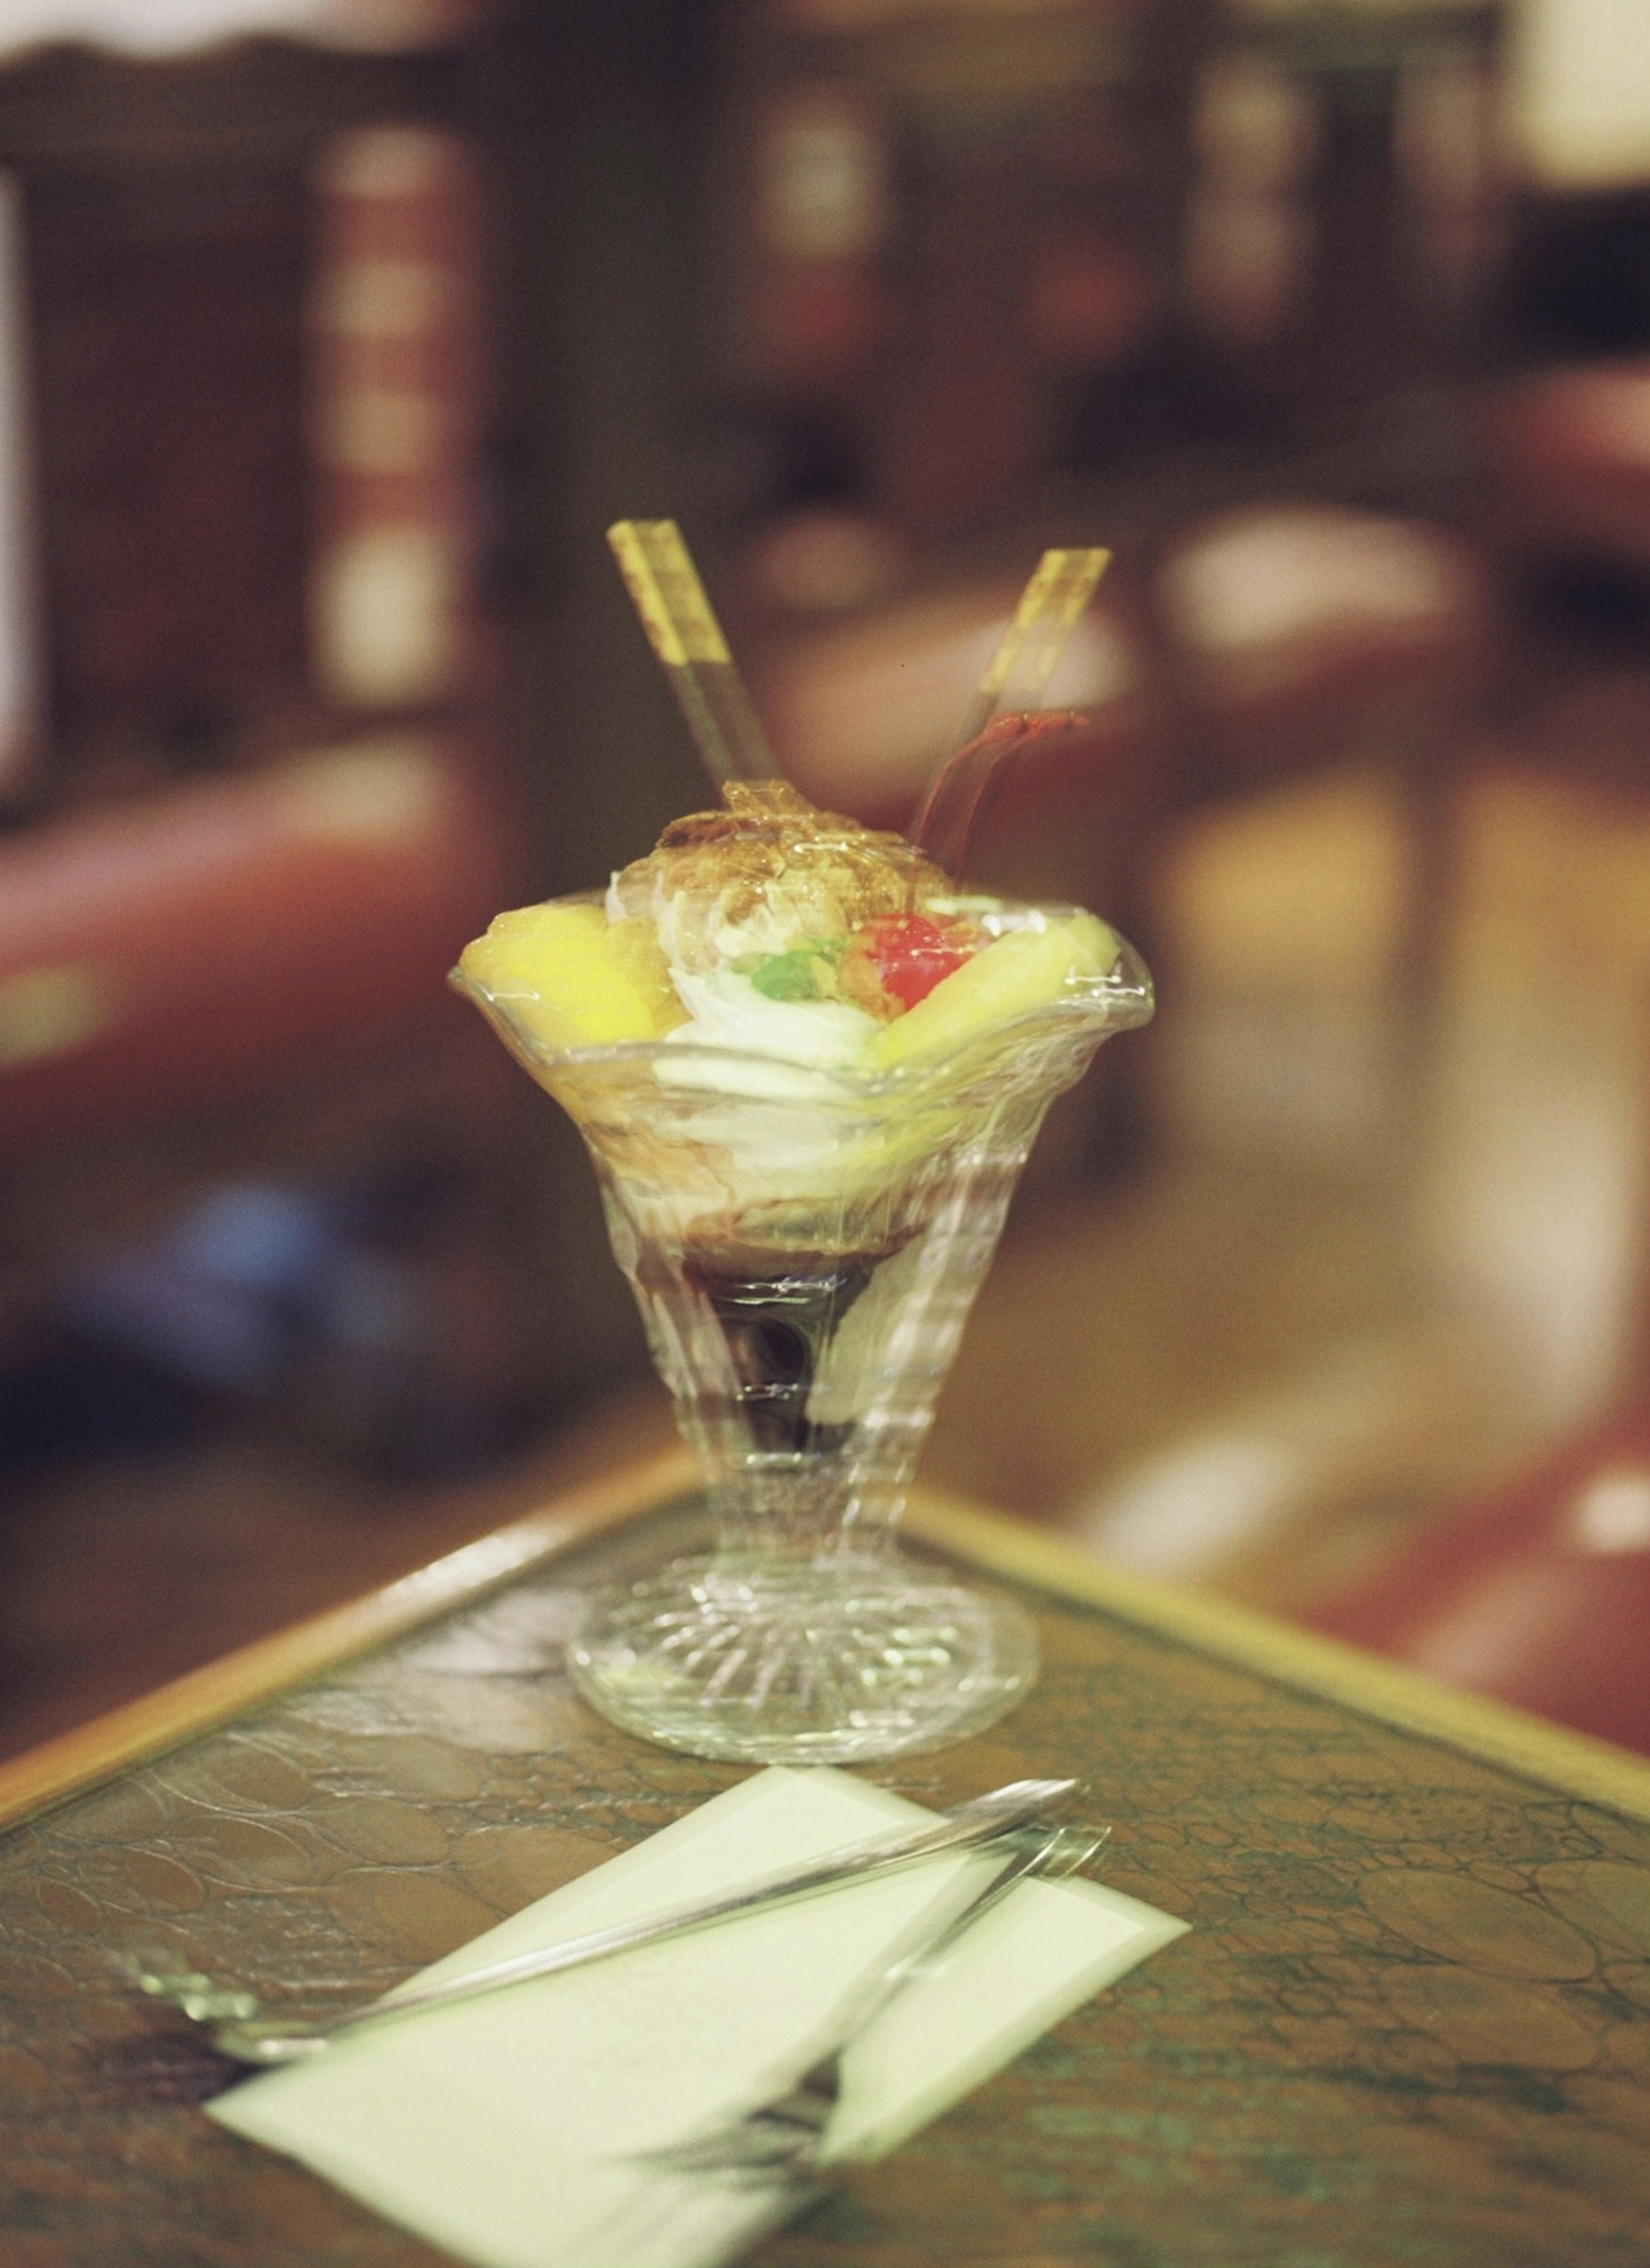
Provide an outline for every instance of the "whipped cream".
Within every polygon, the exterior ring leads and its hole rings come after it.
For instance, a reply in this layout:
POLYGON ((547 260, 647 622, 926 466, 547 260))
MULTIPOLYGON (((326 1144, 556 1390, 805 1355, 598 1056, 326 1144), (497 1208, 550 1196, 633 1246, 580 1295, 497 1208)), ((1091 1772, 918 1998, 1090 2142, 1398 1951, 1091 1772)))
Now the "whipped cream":
POLYGON ((814 1069, 839 1070, 855 1064, 880 1027, 873 1018, 848 1002, 830 1000, 795 1002, 772 999, 759 992, 749 978, 728 968, 701 975, 673 966, 671 978, 690 1020, 667 1034, 666 1044, 731 1050, 775 1058, 814 1069))
POLYGON ((668 1035, 654 1057, 653 1075, 662 1086, 703 1097, 689 1116, 675 1123, 676 1136, 726 1151, 746 1192, 807 1184, 826 1170, 843 1142, 843 1130, 831 1112, 821 1110, 821 1076, 856 1063, 876 1022, 847 1003, 777 1003, 758 993, 748 979, 727 970, 704 975, 674 970, 673 977, 690 1019, 668 1035))

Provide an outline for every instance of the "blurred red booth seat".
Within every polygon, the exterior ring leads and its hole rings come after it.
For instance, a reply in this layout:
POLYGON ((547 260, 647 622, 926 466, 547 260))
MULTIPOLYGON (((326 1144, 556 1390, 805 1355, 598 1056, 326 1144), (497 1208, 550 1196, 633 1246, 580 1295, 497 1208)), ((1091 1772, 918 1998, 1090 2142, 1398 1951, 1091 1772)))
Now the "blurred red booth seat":
POLYGON ((1360 1585, 1306 1616, 1316 1628, 1602 1738, 1650 1755, 1650 1410, 1649 1406, 1616 1416, 1521 1477, 1474 1502, 1360 1585))
POLYGON ((1493 405, 1487 429, 1491 467, 1496 476, 1504 533, 1515 542, 1642 567, 1650 563, 1650 361, 1639 357, 1588 369, 1559 370, 1524 378, 1508 386, 1493 405))
POLYGON ((14 1143, 122 1123, 276 1079, 319 1051, 394 1025, 446 1013, 445 974, 462 944, 502 902, 506 868, 497 812, 465 749, 438 734, 404 730, 298 754, 253 772, 201 782, 45 822, 0 844, 0 1140, 14 1143))

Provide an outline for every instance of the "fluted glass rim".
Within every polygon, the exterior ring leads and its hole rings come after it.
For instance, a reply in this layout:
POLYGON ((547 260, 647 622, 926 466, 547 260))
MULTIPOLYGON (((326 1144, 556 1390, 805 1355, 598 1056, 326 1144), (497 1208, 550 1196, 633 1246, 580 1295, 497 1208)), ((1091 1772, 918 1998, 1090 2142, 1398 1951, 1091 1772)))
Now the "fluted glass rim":
MULTIPOLYGON (((818 1083, 818 1089, 862 1104, 916 1094, 949 1083, 960 1070, 978 1063, 981 1077, 1030 1039, 1068 1027, 1088 1031, 1098 1042, 1145 1025, 1155 1012, 1154 987, 1144 960, 1130 941, 1108 923, 1120 950, 1108 972, 1023 1013, 972 1033, 958 1045, 875 1069, 814 1064, 768 1049, 718 1046, 669 1036, 573 1048, 549 1048, 511 1013, 508 1001, 495 998, 454 967, 448 983, 476 1005, 514 1057, 532 1073, 567 1073, 645 1069, 659 1062, 759 1068, 818 1083)), ((978 906, 1064 920, 1087 909, 1060 902, 1017 901, 960 895, 945 904, 962 909, 978 906)), ((560 905, 600 903, 600 892, 580 892, 544 902, 560 905)))

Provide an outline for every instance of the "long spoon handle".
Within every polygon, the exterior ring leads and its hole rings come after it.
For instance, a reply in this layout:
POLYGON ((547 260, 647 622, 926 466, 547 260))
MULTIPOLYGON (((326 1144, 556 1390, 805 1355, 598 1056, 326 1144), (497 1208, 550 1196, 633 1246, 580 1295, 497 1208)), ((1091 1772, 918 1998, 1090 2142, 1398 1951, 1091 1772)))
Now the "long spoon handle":
POLYGON ((640 621, 688 723, 703 761, 718 785, 733 779, 775 778, 779 768, 676 523, 669 520, 622 520, 608 529, 608 539, 640 621))
POLYGON ((1111 558, 1110 551, 1102 548, 1048 549, 1043 552, 985 672, 958 743, 961 747, 976 739, 997 712, 1028 711, 1038 708, 1068 640, 1111 558))

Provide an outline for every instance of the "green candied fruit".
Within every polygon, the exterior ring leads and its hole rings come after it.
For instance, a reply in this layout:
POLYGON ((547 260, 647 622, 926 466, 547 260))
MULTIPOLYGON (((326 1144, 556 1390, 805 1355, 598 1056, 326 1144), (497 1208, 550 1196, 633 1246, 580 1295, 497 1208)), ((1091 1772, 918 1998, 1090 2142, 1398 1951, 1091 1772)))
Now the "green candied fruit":
POLYGON ((816 1000, 821 997, 821 968, 815 956, 802 948, 765 959, 752 973, 751 981, 755 990, 770 999, 786 1002, 816 1000))
POLYGON ((782 954, 767 956, 749 972, 754 989, 772 1000, 786 1002, 810 1001, 836 997, 834 974, 849 942, 846 938, 840 940, 809 940, 782 954))

